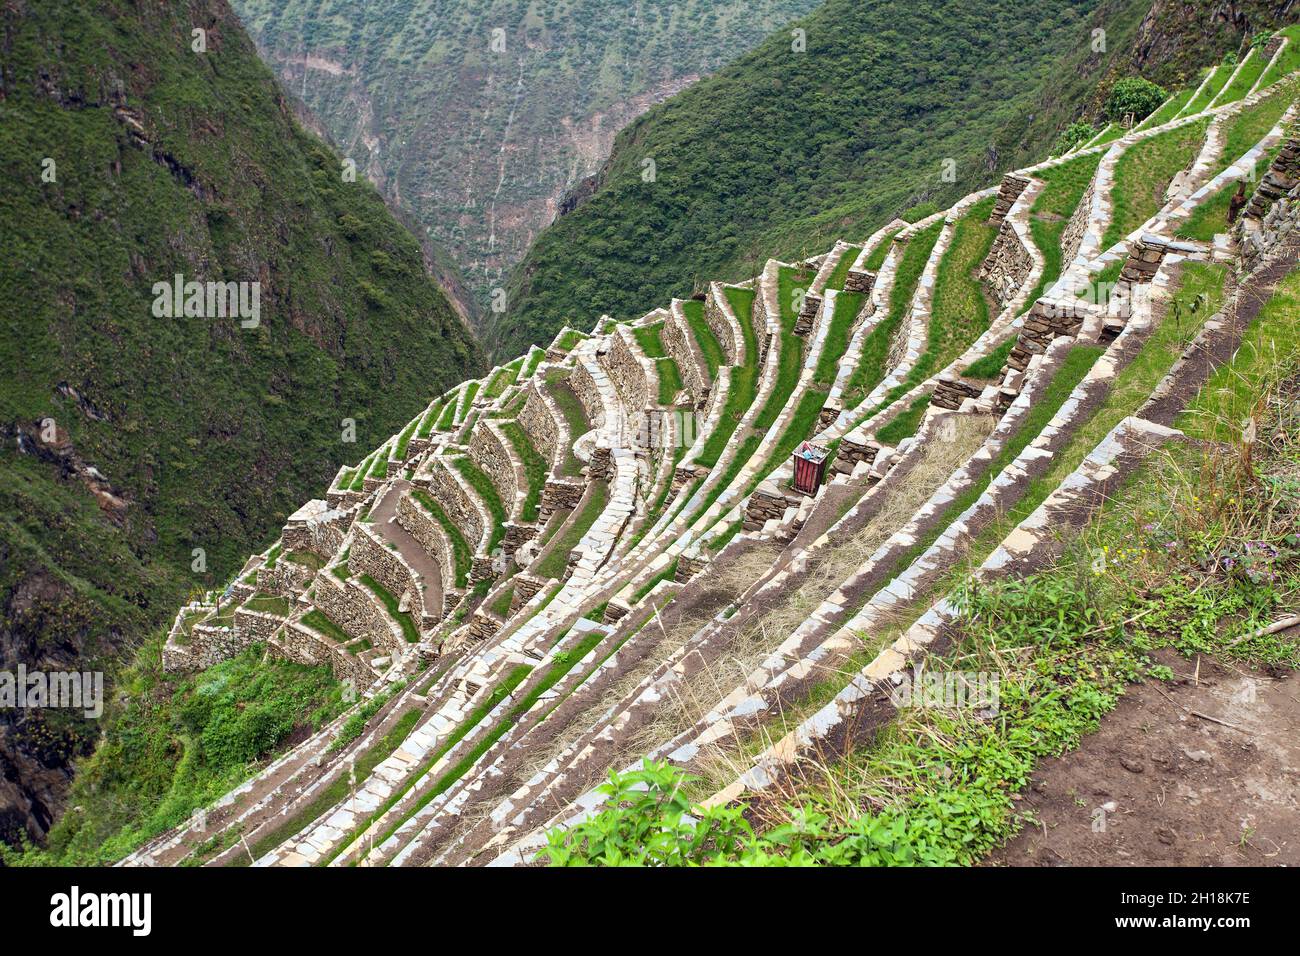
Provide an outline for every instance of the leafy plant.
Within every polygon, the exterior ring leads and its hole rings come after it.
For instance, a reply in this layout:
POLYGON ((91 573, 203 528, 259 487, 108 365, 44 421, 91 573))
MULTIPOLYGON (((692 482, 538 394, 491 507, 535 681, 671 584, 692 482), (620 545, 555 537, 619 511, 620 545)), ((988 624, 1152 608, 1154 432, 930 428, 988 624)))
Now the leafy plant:
POLYGON ((1140 121, 1160 107, 1167 97, 1166 91, 1161 87, 1141 77, 1127 77, 1116 82, 1108 95, 1105 106, 1106 115, 1112 122, 1119 122, 1130 118, 1135 122, 1140 121))

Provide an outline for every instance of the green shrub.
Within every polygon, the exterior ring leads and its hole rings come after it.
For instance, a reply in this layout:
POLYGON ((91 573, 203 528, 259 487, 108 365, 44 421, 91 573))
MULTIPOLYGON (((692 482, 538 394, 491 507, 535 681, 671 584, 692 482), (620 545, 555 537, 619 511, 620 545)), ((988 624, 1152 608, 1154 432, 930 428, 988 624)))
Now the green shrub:
POLYGON ((1099 132, 1092 124, 1086 121, 1081 120, 1073 123, 1064 130, 1058 138, 1054 150, 1057 155, 1065 154, 1077 146, 1080 146, 1092 139, 1099 132))
POLYGON ((1120 121, 1131 115, 1135 122, 1140 121, 1160 107, 1167 97, 1166 91, 1161 87, 1141 77, 1129 77, 1119 80, 1113 87, 1107 99, 1106 106, 1107 117, 1113 121, 1120 121))

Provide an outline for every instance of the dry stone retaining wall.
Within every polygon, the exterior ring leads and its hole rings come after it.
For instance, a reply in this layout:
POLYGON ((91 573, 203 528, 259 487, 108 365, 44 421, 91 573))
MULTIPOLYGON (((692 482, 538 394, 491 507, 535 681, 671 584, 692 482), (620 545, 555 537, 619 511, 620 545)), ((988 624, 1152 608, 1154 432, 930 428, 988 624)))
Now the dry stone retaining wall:
POLYGON ((442 507, 453 525, 460 529, 471 546, 476 550, 484 537, 486 529, 484 519, 475 502, 471 500, 462 485, 450 471, 450 467, 440 458, 435 460, 428 473, 430 492, 442 507))
POLYGON ((632 332, 625 326, 616 326, 609 349, 604 356, 604 367, 619 395, 625 409, 631 411, 646 408, 649 397, 649 384, 647 370, 643 363, 647 361, 642 356, 632 337, 632 332))
POLYGON ((380 584, 400 601, 404 599, 408 602, 407 610, 411 613, 414 621, 422 623, 426 614, 424 596, 419 577, 398 552, 387 547, 370 528, 359 524, 354 535, 349 560, 349 567, 356 574, 367 574, 380 584))
POLYGON ((1033 267, 1034 261, 1030 252, 1025 246, 1012 220, 1002 219, 997 238, 980 272, 980 277, 988 286, 997 300, 1000 309, 1005 308, 1008 302, 1015 298, 1033 267))
POLYGON ((487 419, 475 428, 468 447, 468 456, 490 479, 509 515, 517 515, 519 506, 522 502, 520 479, 523 464, 516 460, 506 438, 500 432, 495 422, 487 419))
POLYGON ((554 411, 538 386, 537 381, 533 380, 527 385, 527 398, 517 420, 541 456, 548 461, 554 461, 561 436, 560 428, 554 411))
POLYGON ((396 508, 396 517, 399 525, 409 533, 439 565, 444 593, 455 587, 456 577, 453 548, 441 524, 408 492, 399 498, 396 508))

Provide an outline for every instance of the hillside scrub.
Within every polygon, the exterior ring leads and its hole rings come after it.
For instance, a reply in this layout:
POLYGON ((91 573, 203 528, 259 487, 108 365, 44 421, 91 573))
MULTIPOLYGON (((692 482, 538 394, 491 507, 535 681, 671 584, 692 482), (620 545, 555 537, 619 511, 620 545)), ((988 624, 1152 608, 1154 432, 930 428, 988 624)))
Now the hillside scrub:
MULTIPOLYGON (((29 666, 112 671, 194 590, 222 586, 298 506, 327 487, 343 463, 356 460, 356 446, 341 439, 340 420, 353 419, 359 445, 370 448, 405 425, 438 392, 481 366, 478 348, 424 268, 420 247, 364 180, 343 181, 341 156, 296 123, 276 83, 225 3, 106 4, 72 1, 5 7, 4 106, 0 153, 20 158, 0 184, 3 330, 0 334, 0 429, 6 436, 0 456, 1 604, 34 585, 47 592, 42 612, 22 625, 21 644, 37 649, 29 666), (257 326, 245 326, 240 318, 153 317, 154 285, 178 274, 187 281, 259 282, 257 326), (62 466, 73 454, 105 476, 115 503, 104 509, 82 480, 66 480, 62 466), (212 44, 202 57, 189 50, 194 22, 205 24, 212 44), (31 423, 54 420, 58 440, 47 444, 31 423), (18 433, 30 436, 32 455, 19 452, 18 433)), ((41 716, 20 733, 0 732, 0 752, 21 787, 35 764, 62 766, 94 745, 95 727, 41 716)), ((43 791, 37 799, 57 811, 59 793, 43 791)), ((16 837, 7 816, 0 839, 16 837)))
POLYGON ((101 866, 116 861, 147 840, 179 824, 253 774, 290 738, 318 729, 343 710, 342 685, 335 682, 328 667, 305 667, 276 658, 264 659, 264 646, 256 645, 196 675, 176 679, 160 670, 164 633, 152 636, 134 664, 120 673, 121 702, 110 707, 102 744, 80 765, 69 797, 78 810, 68 812, 52 827, 46 848, 16 853, 0 849, 0 857, 6 865, 58 865, 101 866))
POLYGON ((1127 121, 1140 122, 1157 109, 1167 99, 1167 93, 1163 88, 1141 77, 1127 77, 1115 83, 1106 100, 1106 115, 1113 122, 1127 121))

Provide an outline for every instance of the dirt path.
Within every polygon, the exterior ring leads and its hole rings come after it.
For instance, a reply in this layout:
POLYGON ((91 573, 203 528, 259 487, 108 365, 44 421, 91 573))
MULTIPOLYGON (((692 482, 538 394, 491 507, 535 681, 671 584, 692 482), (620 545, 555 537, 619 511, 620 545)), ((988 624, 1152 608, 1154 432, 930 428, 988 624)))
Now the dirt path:
POLYGON ((1177 683, 1153 681, 1131 688, 1097 733, 1085 738, 1077 751, 1042 763, 1024 792, 1021 807, 1032 810, 1037 820, 985 861, 986 865, 1187 866, 1300 865, 1300 673, 1274 676, 1200 658, 1200 664, 1167 651, 1155 655, 1179 676, 1177 683))
POLYGON ((428 585, 425 596, 428 613, 437 618, 442 616, 443 587, 439 565, 412 536, 409 532, 394 520, 398 501, 410 486, 409 482, 403 479, 397 479, 376 505, 371 515, 375 531, 388 541, 394 544, 401 555, 428 585))

